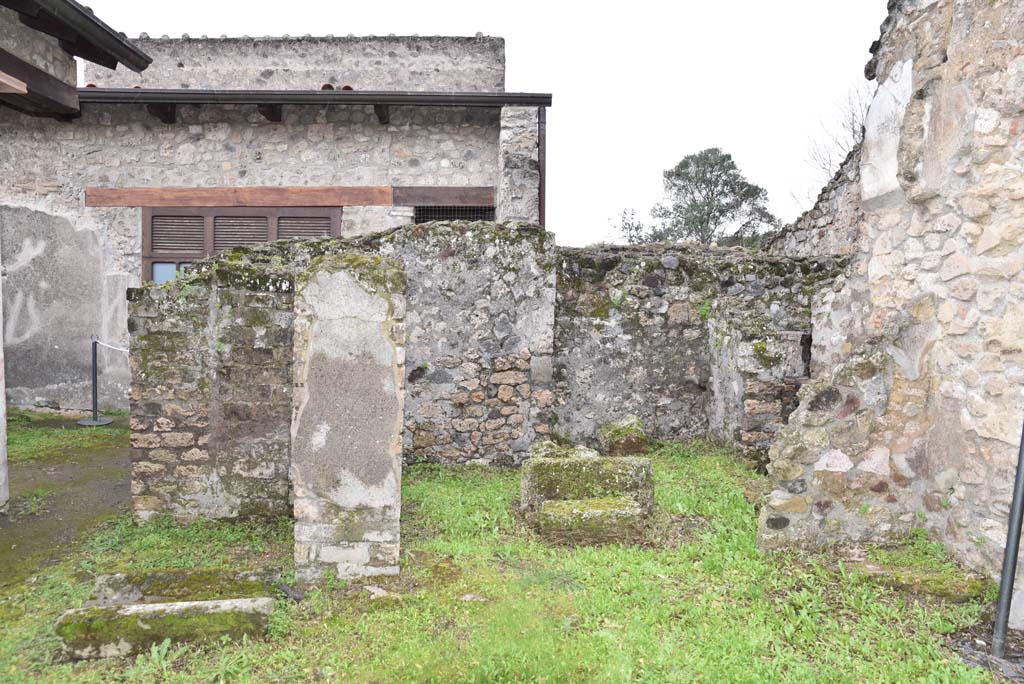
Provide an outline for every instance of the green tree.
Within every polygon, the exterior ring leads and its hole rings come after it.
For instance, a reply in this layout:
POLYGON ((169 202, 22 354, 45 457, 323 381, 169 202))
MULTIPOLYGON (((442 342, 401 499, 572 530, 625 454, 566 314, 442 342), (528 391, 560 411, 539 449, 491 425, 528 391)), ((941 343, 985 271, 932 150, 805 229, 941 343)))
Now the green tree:
POLYGON ((658 223, 648 226, 637 220, 634 212, 624 210, 618 232, 631 244, 654 242, 689 240, 707 244, 721 240, 727 236, 744 240, 756 234, 764 227, 774 228, 779 223, 767 208, 767 191, 744 178, 730 155, 717 148, 709 148, 698 153, 686 156, 674 167, 663 172, 666 202, 656 205, 651 213, 658 223))

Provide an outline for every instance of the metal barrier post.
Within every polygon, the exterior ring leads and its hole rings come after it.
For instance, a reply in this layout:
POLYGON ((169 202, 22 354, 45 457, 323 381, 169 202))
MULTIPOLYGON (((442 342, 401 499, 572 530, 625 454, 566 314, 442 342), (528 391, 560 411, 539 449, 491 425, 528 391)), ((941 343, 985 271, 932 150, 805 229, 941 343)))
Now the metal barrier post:
POLYGON ((98 339, 94 334, 91 339, 92 363, 91 373, 92 387, 92 415, 91 419, 84 419, 77 421, 78 425, 89 427, 107 425, 113 422, 112 419, 99 416, 98 407, 98 339))
POLYGON ((1013 495, 1008 523, 1007 542, 1005 547, 992 646, 992 656, 1003 658, 1005 651, 1005 643, 1019 551, 1022 522, 1024 518, 1024 431, 1022 431, 1022 438, 1019 453, 1013 495))

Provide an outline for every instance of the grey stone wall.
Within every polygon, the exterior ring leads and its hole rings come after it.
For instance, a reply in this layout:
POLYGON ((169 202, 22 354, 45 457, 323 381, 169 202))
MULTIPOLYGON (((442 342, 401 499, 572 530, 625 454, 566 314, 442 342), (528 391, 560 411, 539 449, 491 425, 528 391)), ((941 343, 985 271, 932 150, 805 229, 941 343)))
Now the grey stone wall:
POLYGON ((397 574, 399 557, 405 342, 404 276, 399 263, 364 254, 331 254, 314 261, 298 282, 296 300, 295 386, 291 471, 294 493, 296 579, 306 584, 318 581, 328 570, 340 577, 397 574))
POLYGON ((769 253, 795 257, 834 255, 851 255, 857 253, 860 236, 860 228, 863 218, 859 193, 861 148, 858 144, 848 155, 833 178, 819 194, 814 207, 802 215, 792 224, 786 227, 766 246, 769 253))
MULTIPOLYGON (((253 107, 181 107, 178 124, 164 125, 140 107, 95 106, 72 124, 28 117, 0 108, 0 137, 4 142, 0 174, 12 182, 0 184, 0 236, 12 271, 5 295, 8 318, 4 328, 10 369, 19 369, 8 397, 17 403, 57 405, 66 408, 87 407, 88 338, 93 333, 114 344, 126 345, 124 289, 138 284, 141 274, 141 221, 139 209, 83 207, 84 187, 155 186, 340 185, 497 185, 499 110, 436 108, 393 108, 389 126, 379 124, 370 107, 287 108, 281 124, 266 122, 253 107)), ((350 207, 344 210, 343 230, 348 236, 411 222, 411 208, 350 207)), ((125 407, 129 374, 124 354, 104 351, 101 365, 104 403, 125 407)))
MULTIPOLYGON (((103 247, 98 232, 77 230, 72 221, 46 212, 0 205, 0 248, 4 253, 6 313, 3 330, 9 361, 7 380, 8 398, 16 404, 85 407, 90 402, 91 336, 96 334, 108 341, 119 342, 122 335, 110 333, 123 330, 124 320, 110 320, 116 316, 124 316, 124 280, 105 276, 103 247), (57 325, 60 329, 48 331, 47 325, 57 325)), ((124 354, 104 349, 101 359, 104 370, 102 392, 106 406, 112 397, 125 397, 129 378, 124 354)))
POLYGON ((555 332, 555 430, 574 441, 593 441, 598 426, 631 413, 642 418, 653 437, 679 439, 709 432, 752 448, 765 448, 792 408, 791 397, 807 373, 804 352, 805 337, 810 333, 810 293, 836 276, 841 265, 831 259, 794 259, 749 256, 738 250, 708 250, 675 245, 560 249, 555 332))
MULTIPOLYGON (((5 400, 0 405, 0 514, 6 513, 9 500, 9 483, 8 472, 6 414, 7 410, 5 400)), ((5 370, 3 345, 0 343, 0 393, 5 389, 5 370)), ((0 266, 0 321, 3 321, 3 306, 2 302, 3 280, 3 270, 0 266)), ((2 245, 0 245, 0 264, 3 264, 2 251, 2 245)))
POLYGON ((501 113, 500 144, 499 149, 496 218, 499 222, 520 221, 539 223, 540 219, 539 185, 540 181, 539 158, 539 112, 536 108, 524 107, 503 107, 501 113))
POLYGON ((1024 211, 1024 143, 1020 135, 1024 61, 1013 46, 1024 40, 1024 1, 903 0, 892 4, 866 72, 880 84, 869 111, 859 166, 859 183, 850 186, 863 215, 856 225, 855 252, 847 272, 815 303, 815 364, 820 370, 814 384, 805 388, 804 402, 772 450, 774 493, 762 519, 762 539, 772 545, 890 538, 921 525, 969 565, 995 571, 1001 561, 1024 404, 1024 236, 1020 217, 1024 211))
POLYGON ((405 451, 408 458, 453 463, 474 462, 512 464, 520 462, 537 434, 547 434, 546 412, 552 401, 550 392, 555 294, 555 256, 553 236, 532 225, 457 224, 436 223, 402 229, 377 241, 380 252, 404 263, 408 281, 408 329, 405 451))
POLYGON ((326 83, 338 88, 349 86, 357 90, 464 91, 503 91, 505 70, 504 39, 495 37, 371 37, 273 37, 208 39, 204 38, 158 39, 143 37, 132 42, 153 58, 153 64, 140 74, 123 70, 112 71, 91 64, 86 67, 85 82, 102 87, 140 87, 153 88, 318 90, 326 83))
POLYGON ((187 280, 175 281, 165 286, 130 289, 132 474, 132 498, 135 517, 143 520, 158 512, 169 512, 181 520, 284 514, 290 507, 289 465, 292 382, 292 286, 287 280, 210 269, 187 280))
POLYGON ((72 55, 61 48, 57 38, 29 28, 20 22, 18 13, 5 7, 0 7, 0 48, 68 84, 75 85, 77 76, 76 64, 72 55))

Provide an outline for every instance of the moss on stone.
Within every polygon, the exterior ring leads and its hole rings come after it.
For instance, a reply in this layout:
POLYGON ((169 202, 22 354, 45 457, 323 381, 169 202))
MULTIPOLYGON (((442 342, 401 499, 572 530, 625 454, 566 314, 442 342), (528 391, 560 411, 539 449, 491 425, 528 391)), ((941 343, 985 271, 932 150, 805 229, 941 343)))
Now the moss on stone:
POLYGON ((621 456, 642 453, 646 451, 650 445, 643 422, 638 416, 630 415, 602 426, 598 431, 598 440, 604 451, 610 456, 621 456))
POLYGON ((629 495, 647 510, 653 500, 653 486, 650 460, 645 458, 629 457, 612 458, 571 456, 562 458, 531 458, 523 464, 522 505, 529 510, 536 510, 543 502, 553 500, 582 499, 629 495))
POLYGON ((541 507, 536 517, 536 531, 549 541, 578 544, 623 543, 635 542, 641 538, 646 518, 644 511, 638 503, 629 497, 603 497, 578 500, 547 501, 541 507))
POLYGON ((151 646, 169 639, 173 642, 187 642, 203 640, 214 640, 224 637, 240 640, 245 635, 254 636, 266 633, 269 612, 260 612, 250 607, 201 604, 153 604, 140 611, 131 606, 85 608, 65 613, 59 620, 54 630, 72 656, 80 658, 129 655, 147 650, 151 646))
POLYGON ((204 569, 200 570, 158 570, 102 576, 98 579, 94 594, 94 599, 102 603, 188 601, 211 601, 259 596, 272 597, 274 593, 265 579, 251 573, 240 573, 224 569, 204 569))
POLYGON ((759 340, 752 345, 752 350, 754 356, 763 367, 768 368, 778 365, 783 359, 782 354, 770 352, 767 340, 759 340))

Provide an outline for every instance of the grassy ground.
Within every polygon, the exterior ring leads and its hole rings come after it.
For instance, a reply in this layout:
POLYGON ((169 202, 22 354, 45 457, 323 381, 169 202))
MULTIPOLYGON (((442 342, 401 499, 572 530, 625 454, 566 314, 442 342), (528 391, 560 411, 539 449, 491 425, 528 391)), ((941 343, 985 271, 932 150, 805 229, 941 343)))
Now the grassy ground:
MULTIPOLYGON (((755 514, 743 491, 755 477, 727 453, 705 445, 667 446, 654 455, 658 505, 673 521, 662 528, 674 541, 656 548, 550 548, 520 528, 511 512, 519 473, 475 468, 452 470, 431 466, 408 467, 404 475, 402 576, 357 583, 332 582, 297 604, 281 600, 267 641, 158 648, 136 659, 62 664, 51 626, 58 613, 85 600, 95 573, 147 567, 289 566, 289 523, 235 525, 207 523, 178 528, 162 520, 135 528, 126 517, 101 530, 72 557, 0 595, 0 681, 13 682, 644 682, 990 682, 988 672, 967 669, 945 646, 945 634, 978 620, 979 602, 953 603, 906 594, 879 583, 875 577, 833 564, 829 557, 761 555, 755 547, 755 514), (376 584, 394 596, 372 600, 365 584, 376 584)), ((879 561, 958 575, 935 546, 917 539, 906 550, 874 552, 879 561)))
POLYGON ((93 449, 124 446, 128 436, 127 417, 113 412, 108 414, 116 419, 112 425, 83 429, 75 424, 74 420, 62 415, 8 408, 7 420, 8 434, 8 456, 10 463, 15 464, 29 461, 58 459, 72 449, 93 449))

